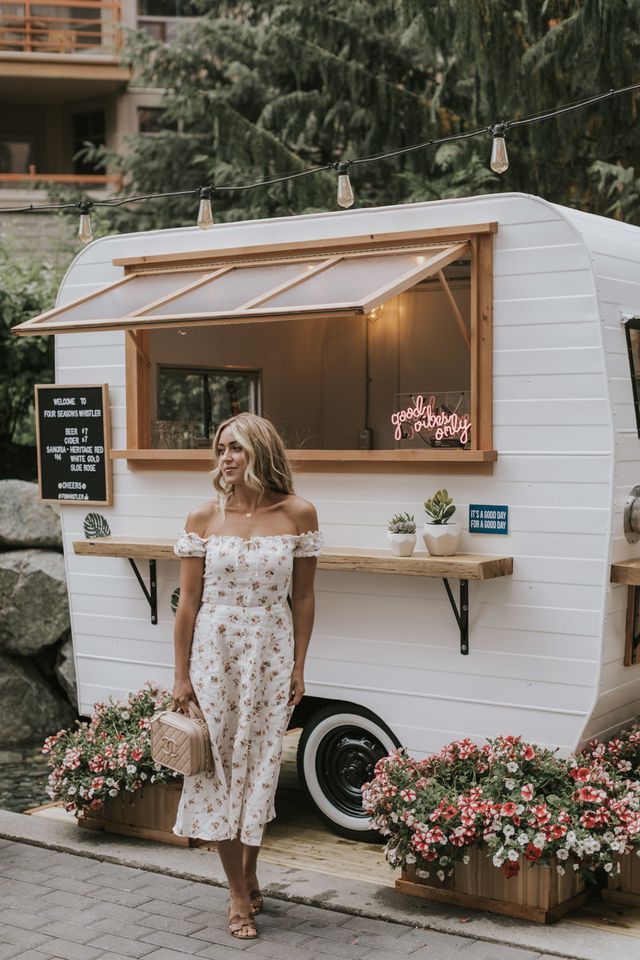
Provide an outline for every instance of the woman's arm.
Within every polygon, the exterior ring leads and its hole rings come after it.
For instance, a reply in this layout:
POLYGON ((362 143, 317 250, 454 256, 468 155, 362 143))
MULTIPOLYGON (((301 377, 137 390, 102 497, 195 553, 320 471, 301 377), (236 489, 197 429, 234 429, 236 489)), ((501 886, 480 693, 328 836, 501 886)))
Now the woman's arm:
MULTIPOLYGON (((177 707, 187 713, 189 700, 198 701, 189 678, 189 663, 195 622, 200 605, 203 587, 204 566, 205 562, 204 557, 182 557, 180 561, 180 596, 174 624, 174 675, 173 698, 177 707)), ((195 524, 191 514, 185 526, 187 532, 197 532, 197 520, 195 524)))
MULTIPOLYGON (((304 694, 304 665, 313 627, 315 610, 314 580, 317 564, 317 557, 300 557, 294 558, 291 594, 294 641, 294 666, 291 679, 289 706, 297 705, 304 694)), ((305 500, 297 497, 292 499, 292 505, 295 511, 295 523, 300 534, 318 530, 318 521, 315 508, 305 500)))
POLYGON ((317 557, 301 557, 294 560, 293 567, 292 590, 292 614, 294 638, 294 667, 292 672, 289 705, 294 706, 300 702, 304 693, 304 666, 313 626, 315 609, 314 579, 317 563, 317 557))

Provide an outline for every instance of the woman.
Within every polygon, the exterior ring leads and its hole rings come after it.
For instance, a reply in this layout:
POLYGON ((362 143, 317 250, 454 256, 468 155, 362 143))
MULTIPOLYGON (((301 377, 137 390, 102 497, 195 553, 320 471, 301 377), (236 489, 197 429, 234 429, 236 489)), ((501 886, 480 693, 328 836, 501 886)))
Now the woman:
POLYGON ((256 872, 264 825, 275 816, 274 799, 284 736, 292 711, 304 694, 303 667, 314 618, 313 580, 321 541, 314 506, 294 494, 291 473, 281 438, 268 420, 242 412, 221 424, 212 443, 216 462, 212 479, 218 498, 191 512, 174 549, 181 559, 180 598, 175 624, 175 679, 172 697, 179 709, 186 711, 190 699, 200 704, 209 728, 217 775, 185 777, 174 833, 215 841, 229 884, 229 933, 240 940, 258 936, 254 917, 263 907, 256 872), (291 582, 291 615, 286 596, 291 582))

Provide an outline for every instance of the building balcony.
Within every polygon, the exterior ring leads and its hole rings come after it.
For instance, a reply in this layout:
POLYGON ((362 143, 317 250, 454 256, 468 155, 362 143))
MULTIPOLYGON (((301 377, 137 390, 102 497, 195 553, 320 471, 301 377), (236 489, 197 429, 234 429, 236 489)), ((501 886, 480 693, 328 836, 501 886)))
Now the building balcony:
POLYGON ((79 80, 83 83, 83 94, 87 96, 116 91, 128 83, 132 72, 120 63, 122 4, 113 0, 67 0, 63 3, 53 0, 25 0, 21 3, 11 3, 0 0, 0 98, 14 102, 22 100, 53 100, 77 94, 79 80))

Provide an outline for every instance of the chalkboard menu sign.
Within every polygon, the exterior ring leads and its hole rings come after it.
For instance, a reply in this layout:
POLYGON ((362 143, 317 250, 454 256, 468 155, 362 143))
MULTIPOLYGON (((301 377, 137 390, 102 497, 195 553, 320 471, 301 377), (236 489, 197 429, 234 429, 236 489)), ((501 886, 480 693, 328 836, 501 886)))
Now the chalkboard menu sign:
POLYGON ((112 500, 111 462, 109 455, 110 441, 108 385, 70 385, 42 384, 35 387, 38 470, 41 501, 51 503, 110 504, 112 500))

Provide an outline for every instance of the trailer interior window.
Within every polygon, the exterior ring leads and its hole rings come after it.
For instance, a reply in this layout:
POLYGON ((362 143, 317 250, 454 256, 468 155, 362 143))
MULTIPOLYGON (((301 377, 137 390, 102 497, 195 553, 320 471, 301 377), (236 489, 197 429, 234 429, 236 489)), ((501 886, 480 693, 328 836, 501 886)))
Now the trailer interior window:
POLYGON ((632 317, 625 324, 626 339, 629 359, 635 412, 638 434, 640 437, 640 407, 639 403, 640 389, 640 317, 632 317))
POLYGON ((160 364, 153 367, 156 381, 155 396, 155 406, 152 412, 152 447, 157 449, 168 448, 208 447, 219 424, 230 416, 242 412, 260 413, 260 374, 258 370, 246 370, 235 368, 214 369, 191 366, 172 366, 160 364))

